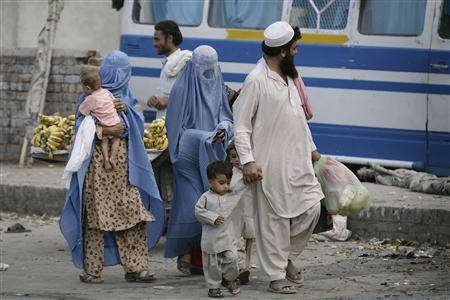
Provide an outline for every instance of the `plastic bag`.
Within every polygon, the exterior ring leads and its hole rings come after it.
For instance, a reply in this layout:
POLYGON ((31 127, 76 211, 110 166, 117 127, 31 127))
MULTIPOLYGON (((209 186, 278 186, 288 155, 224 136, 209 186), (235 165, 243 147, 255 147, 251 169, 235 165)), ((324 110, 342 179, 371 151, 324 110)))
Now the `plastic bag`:
POLYGON ((325 197, 324 202, 329 215, 333 215, 337 214, 345 216, 354 215, 358 213, 368 206, 369 202, 369 191, 362 185, 358 179, 346 166, 332 158, 326 157, 321 157, 319 160, 314 162, 314 168, 316 176, 322 188, 325 197))

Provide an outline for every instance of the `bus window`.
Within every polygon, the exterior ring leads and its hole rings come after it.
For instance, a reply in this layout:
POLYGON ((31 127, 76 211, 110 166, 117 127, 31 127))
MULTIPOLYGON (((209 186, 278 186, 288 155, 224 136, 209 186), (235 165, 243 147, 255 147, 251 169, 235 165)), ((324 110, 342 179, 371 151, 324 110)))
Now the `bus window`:
POLYGON ((151 24, 155 24, 163 20, 172 20, 180 25, 191 26, 197 26, 201 24, 203 13, 204 0, 191 0, 187 1, 173 0, 135 0, 133 8, 133 21, 137 23, 151 24))
POLYGON ((209 13, 208 22, 211 27, 230 28, 234 28, 261 29, 265 28, 272 23, 281 20, 283 1, 279 0, 250 1, 246 0, 211 0, 209 13))
POLYGON ((294 0, 292 6, 290 20, 290 24, 302 28, 324 29, 329 30, 341 30, 346 27, 350 0, 294 0))
POLYGON ((402 1, 380 0, 361 0, 361 5, 359 21, 359 29, 360 33, 370 35, 386 35, 409 36, 416 36, 422 33, 423 29, 426 6, 426 0, 402 1))
POLYGON ((440 21, 439 30, 439 36, 440 36, 445 39, 450 39, 450 0, 445 0, 443 7, 442 14, 440 21))

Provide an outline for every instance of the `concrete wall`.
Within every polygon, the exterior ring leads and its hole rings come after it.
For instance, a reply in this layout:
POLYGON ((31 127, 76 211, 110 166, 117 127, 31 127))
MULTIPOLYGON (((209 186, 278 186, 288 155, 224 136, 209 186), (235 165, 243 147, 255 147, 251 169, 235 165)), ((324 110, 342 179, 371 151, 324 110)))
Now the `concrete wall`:
MULTIPOLYGON (((65 0, 64 6, 58 26, 55 41, 55 48, 60 49, 76 49, 81 50, 90 49, 94 49, 103 54, 119 47, 120 35, 120 17, 121 13, 111 8, 111 0, 105 0, 86 1, 74 0, 65 0)), ((36 47, 38 34, 45 24, 48 12, 48 0, 0 0, 0 47, 11 48, 15 48, 36 47)))

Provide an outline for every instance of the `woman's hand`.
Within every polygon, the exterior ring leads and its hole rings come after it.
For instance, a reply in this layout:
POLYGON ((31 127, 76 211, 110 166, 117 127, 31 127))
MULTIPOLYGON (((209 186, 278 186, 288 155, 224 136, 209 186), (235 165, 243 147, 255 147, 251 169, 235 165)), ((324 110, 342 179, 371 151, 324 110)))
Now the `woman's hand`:
POLYGON ((119 123, 113 126, 102 126, 102 134, 103 136, 107 136, 122 137, 122 136, 124 132, 124 125, 121 123, 119 123))
POLYGON ((115 100, 114 103, 115 108, 118 113, 122 112, 126 112, 127 110, 126 105, 120 100, 115 100))
POLYGON ((225 133, 224 130, 220 129, 216 132, 216 134, 213 138, 211 143, 213 144, 216 143, 219 139, 222 143, 223 142, 225 137, 225 133))
POLYGON ((253 182, 262 180, 263 179, 262 172, 262 168, 254 162, 248 162, 250 163, 246 163, 243 167, 243 173, 244 183, 249 184, 253 182))

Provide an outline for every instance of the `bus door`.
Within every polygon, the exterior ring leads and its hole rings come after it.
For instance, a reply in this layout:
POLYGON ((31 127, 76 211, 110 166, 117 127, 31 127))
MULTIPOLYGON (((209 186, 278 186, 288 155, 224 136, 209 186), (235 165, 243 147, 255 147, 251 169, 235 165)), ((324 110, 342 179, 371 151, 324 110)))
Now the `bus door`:
POLYGON ((444 0, 440 1, 435 1, 435 19, 433 22, 431 38, 431 46, 429 58, 429 91, 427 101, 427 168, 431 173, 448 176, 450 175, 450 0, 444 0))

